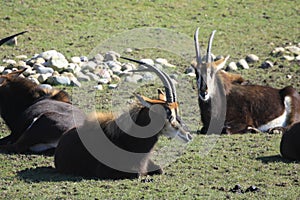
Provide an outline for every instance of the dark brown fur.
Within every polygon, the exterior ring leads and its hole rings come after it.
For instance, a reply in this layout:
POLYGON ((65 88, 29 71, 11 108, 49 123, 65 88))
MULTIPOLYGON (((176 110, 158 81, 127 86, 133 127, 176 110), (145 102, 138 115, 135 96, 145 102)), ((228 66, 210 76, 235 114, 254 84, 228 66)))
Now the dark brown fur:
POLYGON ((6 75, 0 76, 1 83, 0 86, 0 104, 1 116, 11 131, 11 134, 0 140, 0 149, 10 152, 26 152, 33 146, 39 144, 46 144, 58 141, 63 132, 72 128, 75 127, 74 117, 76 119, 79 125, 82 124, 85 117, 83 113, 77 108, 71 105, 69 96, 66 92, 54 89, 55 90, 48 90, 40 88, 38 85, 27 79, 19 77, 23 70, 6 75))
POLYGON ((284 158, 292 160, 296 160, 300 161, 300 123, 297 123, 292 126, 283 134, 280 145, 280 150, 281 154, 284 158))
MULTIPOLYGON (((143 157, 136 158, 135 165, 130 167, 131 172, 126 172, 109 167, 99 161, 90 154, 82 143, 77 130, 75 128, 65 133, 61 139, 55 153, 55 166, 58 171, 63 173, 72 174, 88 177, 96 177, 102 179, 112 179, 131 178, 135 178, 141 175, 162 174, 162 169, 151 161, 149 157, 154 146, 158 140, 158 134, 153 135, 152 137, 142 138, 133 137, 122 131, 115 122, 116 119, 112 113, 98 113, 87 119, 83 127, 78 129, 80 130, 85 129, 84 135, 98 130, 94 130, 93 125, 95 121, 98 121, 102 129, 111 142, 123 149, 130 152, 145 153, 143 157)), ((149 108, 137 106, 130 110, 131 117, 136 124, 140 126, 144 126, 150 123, 149 112, 149 108)), ((110 154, 110 150, 107 148, 105 154, 110 154)), ((101 145, 106 145, 101 143, 103 141, 96 141, 101 145)), ((117 160, 121 158, 117 157, 112 158, 117 160)), ((124 117, 122 114, 120 118, 124 117)))
MULTIPOLYGON (((284 111, 284 99, 286 95, 292 98, 292 112, 288 121, 285 127, 289 126, 296 122, 300 121, 300 96, 296 90, 290 86, 282 89, 277 89, 265 86, 253 85, 234 84, 232 77, 222 74, 218 74, 218 79, 225 91, 227 104, 226 117, 223 131, 230 134, 247 132, 249 127, 256 128, 267 123, 281 115, 284 111)), ((208 102, 204 102, 199 97, 199 104, 201 111, 201 118, 203 123, 203 127, 200 133, 206 133, 208 129, 211 118, 211 106, 210 99, 208 102)))

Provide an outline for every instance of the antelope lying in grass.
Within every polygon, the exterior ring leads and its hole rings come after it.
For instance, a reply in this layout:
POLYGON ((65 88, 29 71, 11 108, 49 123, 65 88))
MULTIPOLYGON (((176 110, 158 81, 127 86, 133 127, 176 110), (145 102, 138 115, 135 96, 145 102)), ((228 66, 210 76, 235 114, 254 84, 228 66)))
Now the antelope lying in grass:
POLYGON ((250 130, 268 132, 287 127, 300 120, 300 96, 296 90, 290 86, 280 89, 276 89, 271 87, 256 85, 233 84, 232 78, 227 74, 221 70, 230 56, 212 63, 211 58, 211 47, 215 31, 211 34, 208 45, 207 52, 206 61, 202 63, 202 58, 200 54, 200 48, 198 42, 198 28, 194 35, 197 63, 195 68, 198 91, 198 100, 201 113, 201 119, 203 123, 202 133, 212 132, 221 130, 212 128, 215 124, 210 124, 211 121, 216 123, 215 126, 222 126, 224 133, 232 134, 237 133, 244 133, 250 130))
POLYGON ((75 127, 74 118, 77 119, 77 122, 84 121, 85 115, 78 109, 70 104, 70 100, 68 94, 63 91, 54 89, 52 90, 43 89, 31 81, 27 79, 18 76, 26 69, 0 76, 0 110, 1 116, 11 131, 10 135, 1 139, 0 140, 0 150, 10 152, 22 153, 27 151, 38 152, 42 152, 56 147, 63 132, 75 127))
POLYGON ((96 113, 87 118, 83 126, 66 132, 62 137, 55 152, 55 167, 59 172, 89 177, 96 177, 102 179, 110 179, 133 178, 143 175, 162 174, 162 168, 149 159, 152 150, 160 135, 165 135, 169 137, 178 137, 185 142, 189 142, 192 138, 190 134, 184 127, 178 115, 178 104, 176 100, 176 93, 175 88, 168 75, 152 66, 135 60, 127 59, 142 64, 159 76, 164 85, 166 95, 159 91, 159 99, 152 99, 139 95, 136 96, 140 103, 132 107, 128 113, 124 113, 117 118, 111 113, 96 113), (95 142, 92 146, 96 147, 96 153, 92 154, 86 145, 83 144, 82 139, 90 136, 90 141, 95 142), (119 126, 119 122, 123 122, 128 125, 128 117, 134 121, 125 130, 119 126), (160 121, 162 126, 146 127, 155 119, 160 121), (154 106, 161 105, 163 109, 161 113, 151 111, 154 106), (146 129, 137 129, 135 125, 146 129), (94 154, 101 154, 97 159, 94 154))
POLYGON ((285 158, 292 160, 296 160, 300 161, 300 123, 297 123, 292 126, 283 134, 280 145, 280 149, 281 155, 285 158))
POLYGON ((4 38, 0 40, 0 46, 14 38, 19 35, 26 33, 28 31, 25 31, 18 33, 8 37, 4 38))
MULTIPOLYGON (((76 126, 74 120, 76 120, 78 126, 83 123, 85 116, 80 110, 70 104, 70 100, 68 94, 63 91, 55 89, 49 90, 41 88, 38 85, 27 79, 19 77, 26 69, 24 69, 5 75, 0 75, 0 112, 1 116, 11 131, 10 135, 0 139, 0 151, 22 153, 28 151, 39 152, 43 152, 56 147, 63 132, 64 132, 76 126)), ((25 31, 0 40, 0 45, 17 36, 26 32, 25 31)))

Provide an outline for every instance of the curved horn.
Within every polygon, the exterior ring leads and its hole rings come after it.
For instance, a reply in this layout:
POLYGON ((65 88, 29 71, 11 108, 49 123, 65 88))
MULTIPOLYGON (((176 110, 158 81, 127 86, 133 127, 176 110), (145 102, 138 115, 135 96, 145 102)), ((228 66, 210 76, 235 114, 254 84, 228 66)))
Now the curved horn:
POLYGON ((196 30, 195 34, 194 35, 195 46, 196 54, 197 67, 199 67, 202 62, 201 54, 199 44, 198 38, 199 30, 199 26, 196 30))
MULTIPOLYGON (((158 69, 157 68, 153 66, 148 64, 141 61, 136 60, 129 58, 121 56, 121 58, 127 60, 138 63, 147 67, 148 68, 150 68, 153 72, 157 74, 157 75, 163 83, 163 86, 164 84, 166 94, 167 102, 171 103, 174 102, 174 98, 173 94, 172 87, 168 79, 163 72, 158 69)), ((137 70, 140 71, 149 71, 147 70, 137 70)))
POLYGON ((212 62, 211 61, 211 49, 212 43, 214 36, 214 35, 216 31, 215 29, 211 34, 208 44, 207 52, 206 59, 206 63, 212 62))
POLYGON ((165 76, 167 79, 171 87, 171 89, 173 96, 173 101, 171 102, 176 102, 177 100, 177 95, 176 88, 169 75, 162 71, 161 71, 165 76))
POLYGON ((6 42, 17 36, 25 33, 29 31, 24 31, 19 33, 18 33, 8 37, 4 38, 0 40, 0 46, 6 42))

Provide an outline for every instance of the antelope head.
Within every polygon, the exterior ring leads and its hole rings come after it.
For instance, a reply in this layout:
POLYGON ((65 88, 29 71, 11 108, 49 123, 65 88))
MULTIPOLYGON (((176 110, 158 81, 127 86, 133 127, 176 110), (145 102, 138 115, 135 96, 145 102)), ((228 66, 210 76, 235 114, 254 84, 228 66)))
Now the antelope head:
POLYGON ((153 72, 158 75, 158 76, 163 83, 165 91, 165 93, 158 89, 158 99, 151 99, 141 95, 136 94, 137 98, 143 106, 150 108, 151 106, 156 104, 161 105, 164 107, 166 114, 165 123, 163 129, 161 130, 161 134, 166 136, 170 138, 178 137, 185 142, 188 142, 192 140, 192 136, 181 119, 179 115, 179 108, 178 104, 177 99, 176 89, 173 82, 172 82, 170 77, 164 72, 156 68, 156 67, 140 61, 128 58, 122 57, 121 58, 138 63, 146 67, 146 69, 138 70, 133 71, 149 71, 153 72))
POLYGON ((217 76, 216 75, 218 71, 222 69, 225 65, 227 60, 228 60, 229 56, 227 56, 227 57, 214 62, 212 62, 211 49, 213 38, 216 31, 214 30, 211 34, 209 39, 208 46, 206 54, 205 62, 202 61, 202 59, 198 40, 198 36, 199 28, 197 28, 197 29, 194 36, 196 55, 196 65, 194 66, 196 75, 197 85, 199 98, 203 101, 207 101, 213 96, 216 91, 216 80, 217 76))

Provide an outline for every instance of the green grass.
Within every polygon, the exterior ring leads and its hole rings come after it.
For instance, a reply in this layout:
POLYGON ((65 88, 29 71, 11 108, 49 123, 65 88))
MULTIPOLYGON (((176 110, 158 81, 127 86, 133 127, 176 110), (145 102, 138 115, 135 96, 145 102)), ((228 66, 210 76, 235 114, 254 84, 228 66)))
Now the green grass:
MULTIPOLYGON (((292 84, 300 92, 300 66, 294 62, 284 62, 277 58, 273 58, 269 54, 273 48, 290 42, 295 43, 300 42, 299 27, 299 4, 296 0, 282 1, 278 0, 248 1, 239 0, 233 1, 164 1, 160 0, 154 1, 76 1, 43 1, 26 0, 22 1, 3 1, 0 10, 0 37, 25 30, 31 31, 19 39, 19 45, 15 47, 4 46, 0 47, 0 58, 12 58, 16 55, 24 54, 30 56, 45 50, 55 49, 67 56, 89 55, 92 50, 109 39, 137 28, 152 27, 159 27, 192 37, 196 27, 200 27, 200 39, 202 46, 206 46, 207 38, 212 30, 217 29, 213 49, 214 54, 231 55, 230 61, 236 61, 251 53, 258 55, 261 61, 249 70, 239 71, 244 77, 254 83, 279 87, 292 84), (274 68, 265 70, 258 68, 260 63, 268 58, 278 63, 274 68), (288 74, 292 75, 292 79, 285 78, 288 74)), ((202 153, 208 142, 204 135, 197 135, 192 143, 187 146, 177 160, 164 167, 165 174, 160 176, 146 177, 134 180, 105 181, 60 175, 54 171, 53 157, 37 155, 14 155, 0 154, 0 199, 172 199, 300 199, 300 163, 286 161, 279 156, 280 135, 254 134, 245 135, 228 135, 221 136, 208 154, 202 153), (256 193, 235 194, 228 190, 239 184, 245 189, 251 185, 259 187, 260 191, 256 193)), ((186 81, 178 87, 183 115, 193 132, 200 128, 196 92, 192 88, 191 79, 180 74, 181 80, 186 81), (186 116, 187 108, 191 114, 186 116)), ((188 61, 166 51, 154 49, 140 49, 133 52, 131 56, 137 58, 152 58, 163 57, 179 67, 173 72, 181 74, 188 65, 188 61)), ((97 110, 108 110, 112 108, 112 98, 116 95, 116 91, 106 90, 94 94, 97 110)), ((152 94, 158 85, 148 85, 137 88, 144 94, 152 94)), ((5 125, 1 123, 0 137, 10 133, 5 125)), ((166 145, 168 141, 162 139, 158 146, 166 145)), ((73 88, 66 88, 71 93, 73 88)), ((142 37, 136 39, 143 41, 142 37)))

